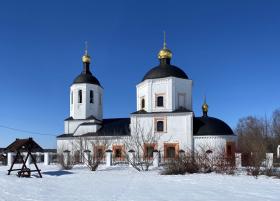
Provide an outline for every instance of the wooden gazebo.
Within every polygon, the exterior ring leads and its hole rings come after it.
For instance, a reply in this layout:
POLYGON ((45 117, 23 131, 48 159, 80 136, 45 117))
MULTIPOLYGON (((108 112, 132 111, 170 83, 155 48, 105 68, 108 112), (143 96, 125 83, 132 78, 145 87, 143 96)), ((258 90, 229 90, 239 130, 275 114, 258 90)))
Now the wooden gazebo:
POLYGON ((31 172, 38 172, 38 173, 41 179, 42 177, 40 170, 41 171, 38 167, 36 163, 36 159, 34 157, 31 153, 34 152, 42 152, 44 151, 42 147, 35 142, 32 138, 27 138, 29 139, 17 139, 6 148, 5 151, 6 153, 10 152, 14 152, 17 154, 16 155, 11 166, 8 171, 8 176, 13 171, 18 171, 18 176, 21 177, 29 177, 31 176, 31 172), (26 165, 27 159, 28 161, 28 157, 31 157, 31 161, 34 165, 36 169, 34 170, 29 169, 26 165), (20 169, 13 169, 14 164, 18 161, 19 161, 23 164, 22 165, 20 169), (23 152, 27 153, 26 157, 24 159, 21 153, 25 153, 23 152))

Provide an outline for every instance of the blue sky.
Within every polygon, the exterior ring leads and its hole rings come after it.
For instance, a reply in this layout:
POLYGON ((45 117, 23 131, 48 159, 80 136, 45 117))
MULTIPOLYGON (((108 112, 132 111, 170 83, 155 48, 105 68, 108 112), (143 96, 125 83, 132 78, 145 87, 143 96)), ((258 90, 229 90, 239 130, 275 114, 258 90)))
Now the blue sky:
POLYGON ((147 71, 158 64, 157 54, 162 45, 162 33, 164 29, 167 34, 167 44, 173 53, 172 63, 183 69, 194 82, 193 93, 193 105, 196 116, 201 115, 201 105, 205 93, 209 106, 209 115, 222 119, 234 128, 239 118, 249 115, 269 116, 273 110, 280 107, 279 79, 280 69, 280 1, 262 0, 206 1, 148 1, 121 0, 117 1, 1 1, 0 6, 0 92, 0 125, 53 135, 37 135, 0 128, 0 147, 5 147, 16 138, 33 136, 44 148, 56 147, 55 135, 63 133, 63 119, 69 116, 69 88, 73 80, 82 70, 81 56, 84 50, 84 40, 89 42, 89 53, 92 58, 91 70, 104 87, 104 118, 127 117, 136 109, 135 87, 147 71))

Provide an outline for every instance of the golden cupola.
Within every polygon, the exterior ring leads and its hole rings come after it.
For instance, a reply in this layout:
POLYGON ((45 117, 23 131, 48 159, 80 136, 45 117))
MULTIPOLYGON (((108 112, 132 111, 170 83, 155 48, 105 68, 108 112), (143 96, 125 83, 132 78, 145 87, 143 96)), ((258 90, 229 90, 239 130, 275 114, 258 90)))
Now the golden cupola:
POLYGON ((88 54, 88 51, 87 42, 85 42, 85 53, 82 57, 82 62, 85 63, 90 63, 91 62, 91 58, 88 54))
POLYGON ((206 102, 206 97, 204 97, 204 102, 202 106, 203 116, 207 116, 209 106, 208 105, 206 102))
POLYGON ((166 43, 166 35, 164 31, 164 39, 163 48, 159 51, 158 55, 158 59, 170 59, 172 58, 172 54, 171 50, 168 49, 166 43))

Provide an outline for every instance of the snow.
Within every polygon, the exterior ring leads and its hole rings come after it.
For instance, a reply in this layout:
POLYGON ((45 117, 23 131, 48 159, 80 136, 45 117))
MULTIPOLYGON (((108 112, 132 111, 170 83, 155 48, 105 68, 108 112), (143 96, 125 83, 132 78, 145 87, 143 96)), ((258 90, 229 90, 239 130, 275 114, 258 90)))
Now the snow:
POLYGON ((0 201, 73 201, 162 201, 185 201, 189 200, 194 201, 225 201, 244 200, 248 201, 252 200, 256 201, 279 200, 280 194, 280 180, 262 176, 257 179, 253 177, 244 175, 233 176, 214 174, 203 174, 181 175, 172 176, 160 175, 158 170, 146 172, 138 172, 132 168, 126 166, 102 167, 97 172, 91 172, 85 167, 79 166, 69 171, 62 171, 55 165, 47 166, 39 164, 42 171, 43 178, 36 178, 36 174, 31 178, 18 178, 13 172, 13 175, 7 175, 7 166, 0 166, 0 201))

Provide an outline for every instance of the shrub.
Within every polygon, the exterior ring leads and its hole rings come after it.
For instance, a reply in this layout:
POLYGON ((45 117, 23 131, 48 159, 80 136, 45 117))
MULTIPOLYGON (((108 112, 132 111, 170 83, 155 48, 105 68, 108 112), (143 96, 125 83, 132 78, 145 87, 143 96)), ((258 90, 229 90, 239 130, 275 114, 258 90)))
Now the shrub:
POLYGON ((162 174, 167 175, 173 175, 184 174, 188 173, 191 174, 199 172, 199 168, 197 163, 190 157, 186 156, 182 156, 184 157, 180 157, 172 159, 167 162, 166 163, 162 172, 162 174))
POLYGON ((70 154, 69 159, 69 160, 66 164, 66 160, 65 162, 63 154, 59 154, 57 155, 58 161, 59 166, 60 164, 61 169, 65 170, 69 170, 73 168, 74 164, 74 161, 72 156, 70 154))

